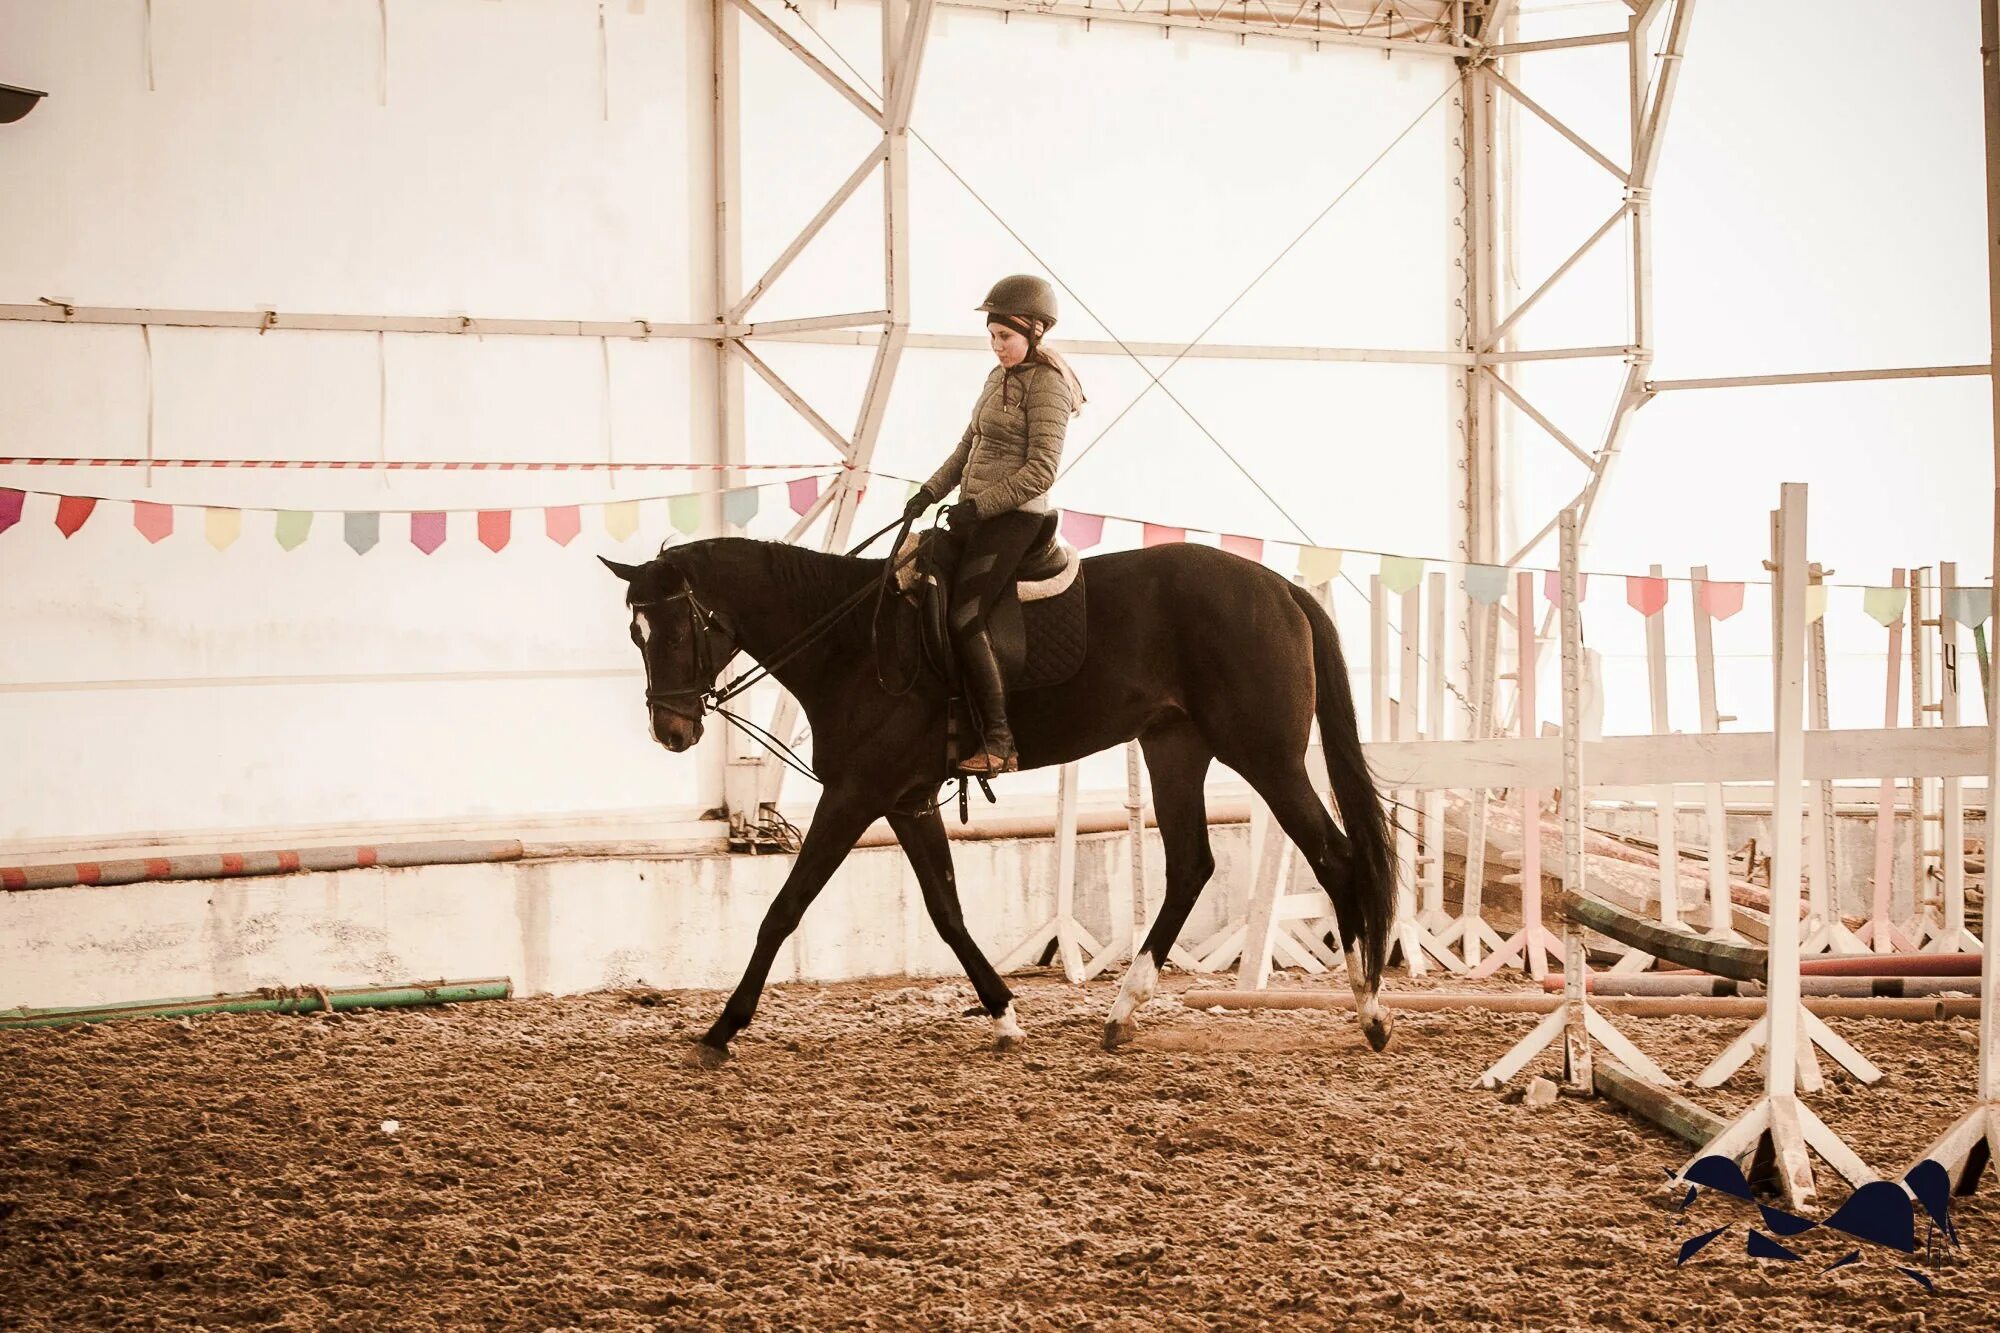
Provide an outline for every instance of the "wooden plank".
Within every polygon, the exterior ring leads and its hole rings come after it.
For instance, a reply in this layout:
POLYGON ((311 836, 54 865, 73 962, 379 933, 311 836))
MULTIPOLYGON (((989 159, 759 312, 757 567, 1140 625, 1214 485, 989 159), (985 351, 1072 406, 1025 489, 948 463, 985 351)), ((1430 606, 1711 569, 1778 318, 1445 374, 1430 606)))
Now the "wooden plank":
POLYGON ((1693 934, 1632 915, 1600 899, 1566 890, 1563 897, 1565 911, 1578 923, 1655 957, 1713 975, 1740 981, 1764 981, 1768 970, 1768 954, 1764 949, 1693 934))
MULTIPOLYGON (((1706 735, 1624 736, 1582 743, 1591 788, 1651 787, 1667 783, 1768 783, 1775 777, 1774 738, 1768 731, 1706 735)), ((1381 786, 1422 790, 1484 787, 1559 787, 1562 753, 1558 737, 1444 741, 1391 741, 1364 745, 1365 755, 1381 786)), ((1888 772, 1942 778, 1983 776, 1987 729, 1981 726, 1816 731, 1805 735, 1805 776, 1810 779, 1874 779, 1888 772)))
POLYGON ((1602 1095, 1695 1148, 1702 1148, 1719 1136, 1727 1125, 1722 1118, 1669 1090, 1658 1087, 1632 1074, 1614 1062, 1606 1061, 1595 1070, 1596 1089, 1602 1095))

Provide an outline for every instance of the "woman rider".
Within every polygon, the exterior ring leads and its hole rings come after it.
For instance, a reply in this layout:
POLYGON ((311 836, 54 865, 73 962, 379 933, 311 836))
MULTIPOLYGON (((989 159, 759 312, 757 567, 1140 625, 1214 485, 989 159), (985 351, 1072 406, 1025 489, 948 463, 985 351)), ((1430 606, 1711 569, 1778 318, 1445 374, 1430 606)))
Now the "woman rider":
POLYGON ((945 512, 952 529, 964 535, 952 588, 950 622, 967 687, 984 733, 978 752, 961 760, 961 772, 984 775, 1014 771, 1019 765, 1006 716, 1003 681, 986 622, 1051 509, 1046 495, 1056 476, 1068 422, 1086 400, 1068 363, 1040 343, 1058 317, 1054 289, 1042 278, 1018 274, 998 281, 978 310, 986 313, 991 346, 999 363, 986 379, 969 424, 950 457, 910 500, 906 513, 913 518, 958 487, 961 499, 945 512))

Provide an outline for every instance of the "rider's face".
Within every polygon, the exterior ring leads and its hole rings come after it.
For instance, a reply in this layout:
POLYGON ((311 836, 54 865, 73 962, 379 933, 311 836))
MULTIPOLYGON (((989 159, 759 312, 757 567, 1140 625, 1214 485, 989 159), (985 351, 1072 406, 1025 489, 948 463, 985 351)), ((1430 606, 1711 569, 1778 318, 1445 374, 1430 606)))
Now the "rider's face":
POLYGON ((1028 353, 1029 347, 1028 340, 1018 332, 1005 325, 994 323, 988 325, 990 345, 1000 364, 1004 367, 1010 369, 1020 364, 1028 353))

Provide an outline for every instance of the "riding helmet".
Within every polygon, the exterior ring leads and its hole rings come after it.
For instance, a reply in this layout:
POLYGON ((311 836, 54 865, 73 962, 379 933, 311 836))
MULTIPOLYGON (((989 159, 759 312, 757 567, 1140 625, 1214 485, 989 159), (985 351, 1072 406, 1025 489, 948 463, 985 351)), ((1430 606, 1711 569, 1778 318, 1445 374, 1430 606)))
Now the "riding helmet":
POLYGON ((994 285, 983 303, 975 308, 981 312, 1019 316, 1040 320, 1046 331, 1057 323, 1057 302, 1055 290, 1046 279, 1031 275, 1012 275, 1002 279, 994 285))

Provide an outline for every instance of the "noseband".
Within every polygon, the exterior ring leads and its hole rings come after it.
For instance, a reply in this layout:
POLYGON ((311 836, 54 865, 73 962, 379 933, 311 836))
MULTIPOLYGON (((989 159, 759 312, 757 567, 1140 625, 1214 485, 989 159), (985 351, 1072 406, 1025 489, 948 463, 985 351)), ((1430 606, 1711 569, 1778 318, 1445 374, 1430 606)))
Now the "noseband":
POLYGON ((687 604, 692 679, 709 683, 674 689, 661 688, 653 685, 650 652, 643 655, 647 665, 647 688, 644 696, 649 707, 665 711, 691 721, 697 721, 711 708, 715 691, 712 683, 720 668, 737 651, 733 638, 715 614, 698 601, 691 586, 658 601, 633 605, 635 611, 661 609, 684 600, 687 604), (711 662, 710 632, 720 633, 731 640, 728 651, 711 662))

